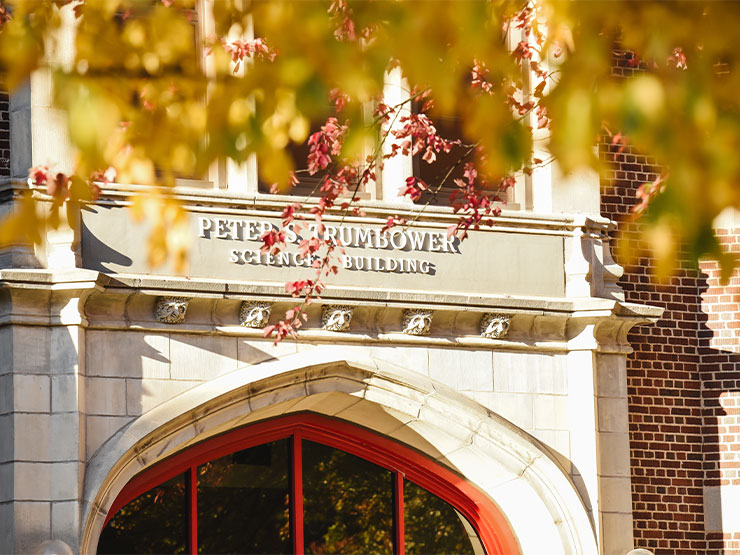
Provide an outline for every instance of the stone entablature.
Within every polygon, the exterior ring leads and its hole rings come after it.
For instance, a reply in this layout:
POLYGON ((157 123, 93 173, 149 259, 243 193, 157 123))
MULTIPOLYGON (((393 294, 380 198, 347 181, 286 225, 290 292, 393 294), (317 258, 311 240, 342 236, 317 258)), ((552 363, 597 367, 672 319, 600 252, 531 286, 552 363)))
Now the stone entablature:
MULTIPOLYGON (((492 296, 439 295, 405 292, 387 292, 380 298, 365 291, 327 288, 323 297, 325 301, 341 299, 344 307, 352 309, 352 327, 342 331, 346 341, 441 345, 468 347, 560 351, 582 348, 614 353, 630 353, 627 334, 634 325, 652 322, 661 312, 651 307, 605 299, 551 299, 492 296), (505 338, 489 338, 481 335, 481 325, 492 313, 504 313, 511 318, 505 338), (404 331, 404 319, 423 313, 432 314, 426 334, 416 335, 404 331)), ((286 294, 283 287, 174 278, 111 276, 87 270, 53 273, 43 270, 19 270, 0 270, 0 283, 7 292, 5 307, 0 306, 0 325, 9 323, 58 325, 62 323, 62 313, 69 315, 68 323, 78 322, 92 329, 130 329, 176 333, 202 333, 263 338, 263 330, 242 325, 241 314, 243 303, 271 305, 270 323, 283 318, 285 310, 295 306, 295 299, 286 294), (187 303, 187 311, 177 325, 159 320, 157 308, 164 298, 175 298, 187 303), (39 303, 48 304, 43 316, 39 314, 39 303)), ((308 320, 298 332, 298 339, 308 341, 333 341, 335 334, 324 328, 325 316, 320 304, 307 306, 308 320)))
MULTIPOLYGON (((344 225, 356 244, 348 252, 347 269, 329 282, 339 286, 378 289, 485 294, 492 290, 504 295, 577 298, 596 297, 624 300, 616 281, 623 271, 611 258, 609 235, 615 224, 597 216, 549 214, 504 210, 491 227, 484 226, 464 242, 455 242, 446 237, 447 229, 459 219, 449 208, 406 205, 377 201, 361 201, 363 217, 342 215, 340 211, 329 212, 325 218, 326 226, 334 226, 339 237, 344 225), (407 219, 411 224, 395 229, 390 236, 380 239, 376 236, 390 213, 407 219), (374 244, 379 241, 388 247, 383 249, 374 244)), ((173 191, 191 217, 193 242, 191 277, 266 283, 283 282, 310 273, 307 263, 293 251, 280 258, 258 253, 260 225, 276 224, 284 208, 296 198, 276 195, 236 195, 224 192, 181 188, 173 191), (205 220, 213 229, 205 232, 201 229, 205 220), (242 256, 249 250, 249 262, 242 256)), ((0 267, 45 267, 52 269, 83 267, 108 273, 173 275, 171 268, 150 269, 146 262, 147 226, 135 224, 126 209, 136 195, 147 194, 148 187, 117 185, 104 187, 99 201, 77 213, 75 225, 50 231, 46 246, 35 248, 35 258, 20 248, 0 256, 0 267)), ((10 200, 29 188, 24 182, 0 179, 0 193, 10 200)), ((33 194, 43 203, 51 201, 42 191, 34 188, 33 194)), ((303 202, 310 209, 313 198, 303 202)))

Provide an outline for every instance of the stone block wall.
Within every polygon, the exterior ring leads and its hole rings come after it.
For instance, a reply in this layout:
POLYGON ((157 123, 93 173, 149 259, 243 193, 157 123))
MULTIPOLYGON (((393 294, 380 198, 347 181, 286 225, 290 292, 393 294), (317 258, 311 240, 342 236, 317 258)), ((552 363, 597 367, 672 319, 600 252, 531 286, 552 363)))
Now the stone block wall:
MULTIPOLYGON (((446 347, 429 344, 335 343, 284 340, 276 348, 270 340, 220 333, 210 334, 163 330, 144 331, 96 328, 86 330, 83 385, 85 413, 83 450, 85 461, 91 461, 111 436, 138 417, 193 388, 233 371, 293 354, 314 354, 328 348, 341 349, 341 356, 353 361, 376 361, 382 370, 384 360, 390 370, 398 365, 428 377, 466 395, 536 438, 558 461, 560 467, 568 473, 597 525, 599 541, 606 547, 604 553, 622 554, 632 547, 632 519, 629 489, 630 482, 628 449, 626 368, 623 354, 595 353, 589 348, 568 351, 537 348, 489 349, 470 347, 446 347)), ((407 410, 412 399, 398 399, 407 410)), ((386 430, 392 437, 396 428, 386 430)))
POLYGON ((9 119, 9 95, 4 88, 0 80, 0 177, 10 177, 10 142, 9 119))
POLYGON ((342 342, 333 343, 284 340, 276 348, 269 340, 222 334, 101 329, 86 331, 84 386, 86 414, 84 457, 88 462, 115 432, 143 414, 192 388, 235 370, 293 354, 314 353, 330 347, 340 349, 346 360, 387 362, 390 368, 400 366, 429 377, 467 396, 511 422, 540 441, 570 475, 589 512, 597 514, 598 534, 610 548, 604 553, 623 553, 632 547, 632 520, 629 490, 629 470, 627 420, 627 394, 624 357, 620 354, 595 354, 591 350, 555 351, 540 349, 489 349, 427 345, 342 342), (125 351, 125 358, 115 355, 125 351))
POLYGON ((46 327, 14 325, 0 327, 0 454, 0 552, 31 553, 42 539, 57 538, 75 546, 79 515, 77 510, 84 469, 83 454, 79 448, 81 415, 79 407, 76 354, 79 343, 79 329, 75 326, 46 327))
MULTIPOLYGON (((85 358, 86 453, 88 460, 107 438, 130 421, 165 401, 197 385, 246 365, 255 364, 298 352, 305 352, 320 348, 321 344, 297 343, 287 339, 275 347, 270 340, 248 339, 230 336, 177 333, 161 334, 132 331, 88 330, 85 358), (116 352, 127 352, 127 357, 115 356, 116 352)), ((464 393, 533 435, 563 457, 564 462, 571 459, 568 384, 568 368, 563 354, 450 349, 430 347, 357 345, 349 344, 341 347, 358 360, 372 357, 409 368, 464 393)))

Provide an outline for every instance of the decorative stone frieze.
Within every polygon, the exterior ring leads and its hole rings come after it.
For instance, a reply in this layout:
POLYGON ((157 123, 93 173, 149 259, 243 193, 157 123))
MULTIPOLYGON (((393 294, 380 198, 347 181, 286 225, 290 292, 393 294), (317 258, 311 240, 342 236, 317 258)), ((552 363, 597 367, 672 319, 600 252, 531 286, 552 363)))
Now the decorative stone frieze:
POLYGON ((351 323, 354 307, 346 305, 324 305, 322 308, 321 325, 322 329, 328 331, 344 332, 349 330, 351 323))
POLYGON ((252 302, 246 301, 242 303, 239 317, 241 325, 246 327, 259 329, 264 328, 267 324, 271 314, 272 304, 263 302, 252 302))
POLYGON ((511 315, 498 313, 485 313, 481 319, 480 328, 481 336, 492 339, 502 339, 507 337, 512 317, 511 315))
MULTIPOLYGON (((478 298, 474 303, 468 295, 388 292, 381 298, 363 289, 334 289, 331 302, 333 307, 341 305, 362 306, 362 314, 354 314, 346 339, 369 344, 406 343, 486 349, 493 347, 492 339, 482 335, 481 323, 483 314, 503 315, 515 313, 516 337, 506 336, 507 350, 559 352, 571 349, 594 349, 602 353, 629 353, 628 333, 633 326, 653 322, 663 313, 661 309, 599 298, 573 300, 552 298, 521 298, 498 295, 478 298), (434 312, 435 334, 420 335, 401 333, 402 312, 421 305, 427 313, 434 312)), ((0 299, 0 323, 31 325, 82 324, 92 329, 116 330, 120 329, 161 330, 152 306, 165 290, 177 298, 184 297, 190 299, 185 322, 171 328, 170 333, 200 333, 263 338, 262 329, 238 324, 242 302, 257 299, 272 304, 271 309, 281 314, 295 306, 295 299, 287 295, 283 286, 272 284, 222 283, 195 279, 161 278, 154 276, 112 276, 82 269, 71 275, 75 281, 64 282, 66 288, 54 288, 53 274, 26 270, 0 270, 0 284, 5 283, 6 297, 0 299), (48 310, 39 313, 38 306, 47 306, 48 310)), ((317 342, 333 340, 322 327, 322 304, 317 303, 307 306, 308 319, 299 332, 300 341, 317 342)), ((426 317, 413 322, 413 327, 423 331, 426 317)), ((407 315, 409 322, 416 313, 407 315)))
POLYGON ((403 311, 402 324, 402 332, 408 335, 427 335, 429 332, 434 311, 421 309, 406 309, 403 311))
POLYGON ((158 297, 155 309, 155 319, 160 322, 171 324, 180 324, 184 322, 189 302, 189 298, 183 297, 176 297, 165 296, 158 297))

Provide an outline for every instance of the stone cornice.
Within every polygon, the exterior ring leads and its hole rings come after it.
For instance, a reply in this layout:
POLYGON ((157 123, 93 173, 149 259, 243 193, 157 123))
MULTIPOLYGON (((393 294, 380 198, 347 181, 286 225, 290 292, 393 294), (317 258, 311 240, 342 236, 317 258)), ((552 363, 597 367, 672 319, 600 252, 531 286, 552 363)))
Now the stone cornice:
MULTIPOLYGON (((438 295, 410 292, 328 288, 319 303, 308 306, 309 319, 298 333, 298 341, 429 345, 474 348, 558 351, 585 350, 620 353, 630 352, 626 334, 635 325, 653 323, 662 313, 662 309, 599 298, 570 299, 502 296, 438 295), (322 330, 322 305, 352 306, 353 314, 350 329, 340 332, 322 330), (404 311, 410 309, 430 311, 434 314, 428 335, 403 334, 402 323, 404 311), (481 321, 491 313, 511 316, 508 334, 499 340, 483 337, 480 330, 481 321)), ((158 333, 183 333, 216 334, 260 338, 264 335, 262 329, 239 325, 242 302, 269 303, 272 308, 271 323, 275 323, 297 301, 286 294, 284 286, 276 284, 224 283, 218 281, 138 276, 112 276, 86 270, 51 272, 43 270, 1 270, 0 275, 0 325, 82 325, 92 329, 133 329, 158 333), (174 324, 157 321, 155 306, 162 297, 175 297, 189 300, 183 323, 174 324)))
POLYGON ((0 326, 12 324, 49 326, 72 325, 82 325, 86 323, 81 307, 84 300, 96 287, 97 272, 82 270, 73 270, 53 272, 46 270, 22 269, 24 270, 0 270, 0 326))
MULTIPOLYGON (((318 198, 306 198, 283 195, 237 193, 227 190, 178 187, 165 190, 184 205, 191 212, 213 212, 224 215, 249 213, 257 215, 278 217, 287 205, 300 201, 307 209, 317 203, 318 198)), ((503 204, 501 215, 495 218, 492 226, 482 226, 481 231, 488 231, 568 235, 578 232, 602 237, 616 225, 604 217, 561 213, 555 214, 506 209, 503 204)), ((384 223, 390 213, 430 226, 436 223, 444 229, 460 218, 449 207, 423 206, 403 203, 372 200, 359 200, 358 204, 366 215, 362 217, 342 216, 341 209, 330 210, 326 217, 327 222, 340 217, 347 223, 384 223)), ((149 194, 153 188, 148 186, 121 184, 108 185, 100 184, 101 192, 97 204, 104 206, 129 206, 133 197, 149 194)), ((24 191, 32 190, 35 197, 41 200, 51 200, 42 187, 31 187, 23 180, 3 178, 0 182, 0 202, 24 191)))

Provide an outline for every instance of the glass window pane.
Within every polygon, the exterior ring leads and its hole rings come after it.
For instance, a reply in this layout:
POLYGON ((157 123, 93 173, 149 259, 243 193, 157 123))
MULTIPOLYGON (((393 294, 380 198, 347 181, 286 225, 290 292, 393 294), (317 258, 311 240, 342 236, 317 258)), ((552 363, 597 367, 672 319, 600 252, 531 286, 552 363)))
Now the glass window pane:
POLYGON ((212 461, 198 467, 197 510, 199 553, 292 553, 289 513, 289 453, 288 438, 237 452, 212 461))
POLYGON ((486 552, 472 526, 464 516, 448 503, 424 489, 410 482, 404 481, 405 546, 406 554, 459 554, 482 555, 486 552))
POLYGON ((304 533, 306 553, 392 553, 393 542, 392 473, 374 464, 342 451, 309 441, 303 441, 304 533))
MULTIPOLYGON (((417 204, 424 204, 428 202, 432 205, 447 206, 451 205, 450 196, 453 191, 461 191, 454 179, 461 179, 465 182, 464 175, 465 163, 475 161, 474 153, 468 153, 469 147, 458 145, 453 145, 448 153, 443 150, 436 154, 436 159, 431 165, 423 160, 423 151, 414 157, 414 175, 425 181, 429 188, 421 194, 417 204), (445 177, 447 178, 444 184, 440 189, 445 177), (435 197, 434 193, 440 188, 435 197)), ((460 118, 452 117, 443 117, 432 113, 430 116, 439 136, 449 140, 461 140, 463 144, 467 143, 464 137, 460 118)), ((455 200, 459 201, 463 199, 459 193, 455 200)))
POLYGON ((185 482, 184 473, 142 494, 120 509, 107 525, 100 536, 97 554, 123 554, 186 553, 187 529, 185 495, 185 482))

